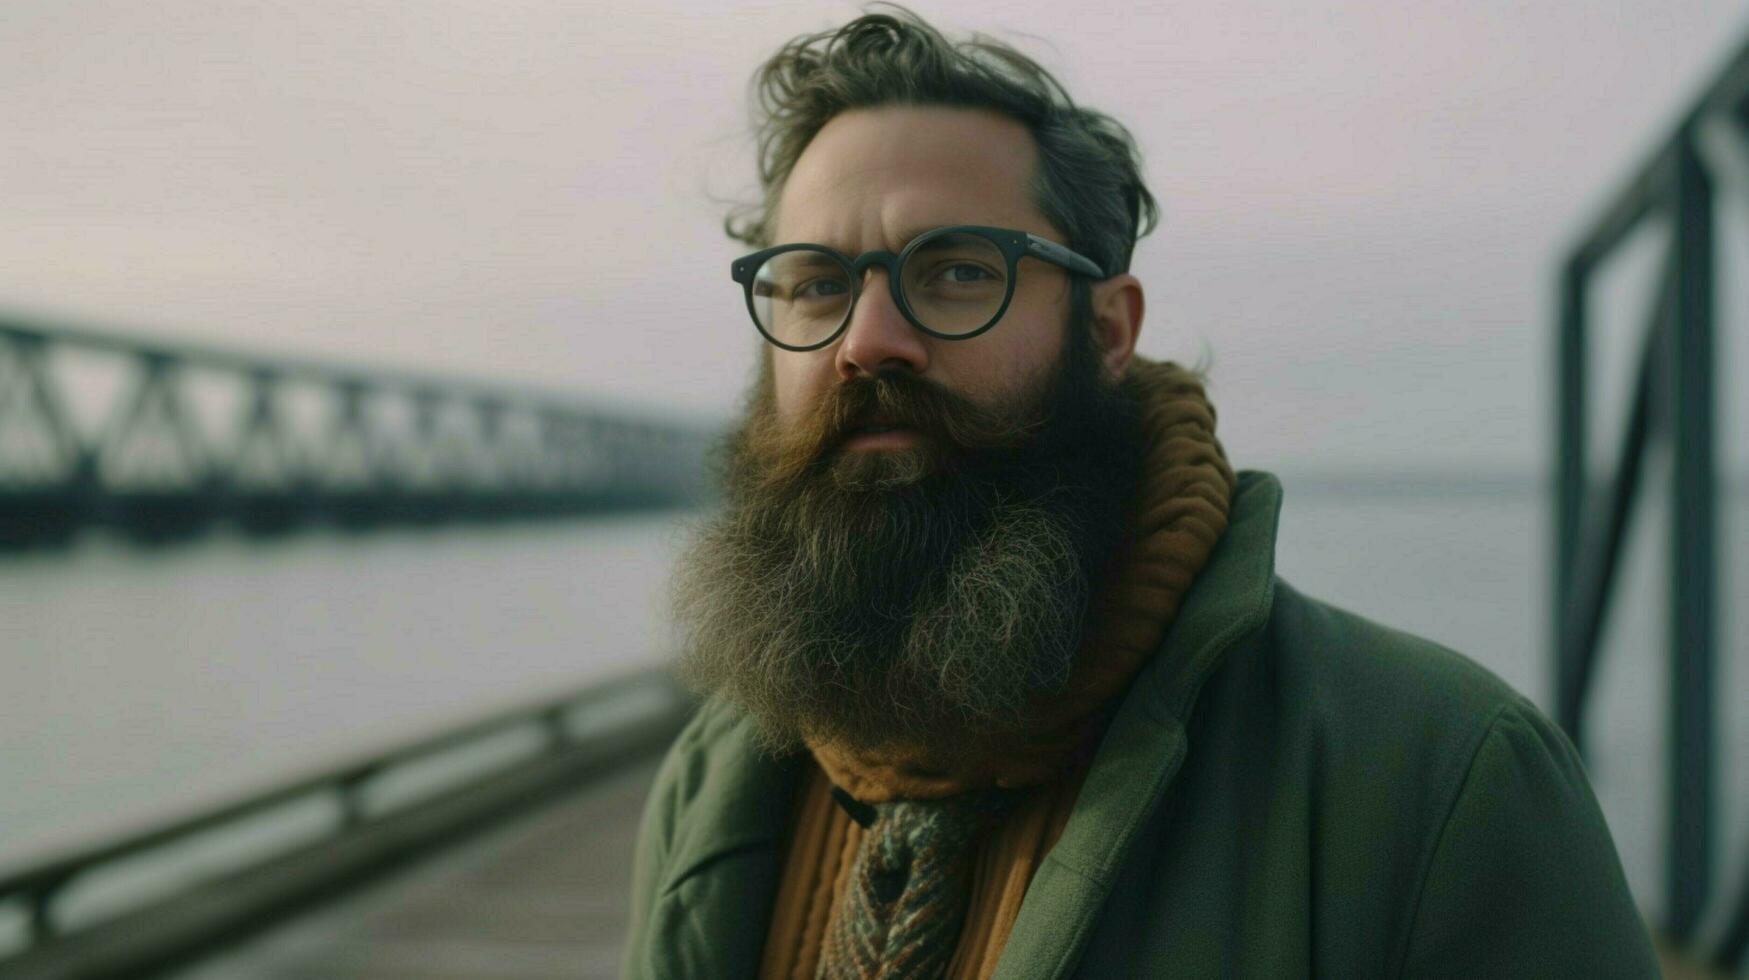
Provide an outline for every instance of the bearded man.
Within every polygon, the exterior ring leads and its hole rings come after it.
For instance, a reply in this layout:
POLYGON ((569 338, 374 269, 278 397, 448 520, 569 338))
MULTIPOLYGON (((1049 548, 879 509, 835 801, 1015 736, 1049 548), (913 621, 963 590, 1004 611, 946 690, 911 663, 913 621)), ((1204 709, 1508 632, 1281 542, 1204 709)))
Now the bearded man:
POLYGON ((1195 372, 1136 355, 1144 289, 1128 269, 1134 242, 1157 218, 1128 130, 1070 97, 1036 62, 993 41, 953 43, 904 9, 791 41, 760 70, 762 202, 727 225, 757 250, 731 264, 763 351, 756 382, 724 456, 725 503, 684 555, 675 586, 687 677, 707 698, 659 768, 637 844, 626 972, 635 977, 1550 977, 1656 976, 1657 968, 1604 822, 1572 745, 1531 703, 1464 657, 1303 596, 1272 573, 1280 484, 1265 472, 1234 473, 1215 434, 1215 413, 1195 372))

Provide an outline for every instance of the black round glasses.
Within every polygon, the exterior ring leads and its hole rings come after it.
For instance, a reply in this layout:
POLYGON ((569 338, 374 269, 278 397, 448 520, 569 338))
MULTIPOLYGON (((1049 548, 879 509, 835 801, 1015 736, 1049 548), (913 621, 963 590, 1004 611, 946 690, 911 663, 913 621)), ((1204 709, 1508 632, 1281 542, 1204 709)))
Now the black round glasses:
POLYGON ((772 344, 790 351, 811 351, 832 343, 848 325, 867 267, 877 264, 886 269, 893 302, 911 324, 926 334, 943 339, 970 339, 990 329, 1002 318, 1014 294, 1019 259, 1030 256, 1097 279, 1106 278, 1096 263, 1066 247, 1025 231, 976 225, 952 225, 931 229, 914 238, 897 254, 887 250, 869 251, 853 258, 826 245, 807 243, 780 244, 737 259, 731 265, 732 278, 744 286, 747 308, 758 330, 772 344))

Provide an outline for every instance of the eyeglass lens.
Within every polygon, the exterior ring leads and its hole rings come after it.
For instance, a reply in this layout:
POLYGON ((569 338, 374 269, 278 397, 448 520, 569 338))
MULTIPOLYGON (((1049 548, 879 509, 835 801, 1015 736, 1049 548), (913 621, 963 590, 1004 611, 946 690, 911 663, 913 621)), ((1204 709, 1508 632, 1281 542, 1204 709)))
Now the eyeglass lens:
MULTIPOLYGON (((988 325, 1000 310, 1008 292, 1006 256, 994 242, 975 233, 947 233, 921 243, 906 259, 900 269, 900 289, 914 316, 930 330, 948 336, 972 333, 988 325)), ((846 266, 826 251, 799 249, 773 255, 757 270, 753 285, 753 313, 763 331, 782 345, 804 347, 820 343, 835 333, 847 318, 856 287, 846 266)))

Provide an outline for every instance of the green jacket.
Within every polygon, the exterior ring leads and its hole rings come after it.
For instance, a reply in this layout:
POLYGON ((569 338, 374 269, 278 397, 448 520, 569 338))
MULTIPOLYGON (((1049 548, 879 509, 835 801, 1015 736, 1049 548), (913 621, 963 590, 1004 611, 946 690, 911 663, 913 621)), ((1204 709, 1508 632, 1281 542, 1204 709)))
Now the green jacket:
MULTIPOLYGON (((1303 596, 1273 574, 1281 485, 1269 473, 1241 472, 1229 527, 1157 651, 1125 694, 1063 832, 1034 875, 996 970, 996 978, 1221 977, 1657 977, 1658 966, 1585 772, 1570 742, 1538 709, 1487 670, 1452 651, 1303 596)), ((760 961, 798 765, 758 755, 743 713, 708 700, 671 748, 654 782, 636 847, 626 974, 638 978, 750 978, 760 961)))

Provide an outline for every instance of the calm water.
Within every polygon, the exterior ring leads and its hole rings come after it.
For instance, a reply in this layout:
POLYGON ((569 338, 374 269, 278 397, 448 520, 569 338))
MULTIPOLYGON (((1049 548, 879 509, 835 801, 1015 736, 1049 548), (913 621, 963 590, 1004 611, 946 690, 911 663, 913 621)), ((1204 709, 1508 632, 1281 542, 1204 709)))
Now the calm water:
POLYGON ((315 533, 263 545, 239 538, 219 538, 175 549, 148 553, 106 538, 88 538, 71 553, 0 561, 0 621, 6 654, 0 706, 0 865, 222 799, 398 741, 658 660, 666 644, 660 611, 678 520, 662 519, 391 532, 356 536, 315 533))
MULTIPOLYGON (((680 518, 664 517, 606 522, 295 537, 265 546, 225 536, 162 552, 145 552, 111 540, 89 537, 70 553, 0 559, 0 633, 5 653, 0 709, 0 867, 196 808, 401 739, 663 658, 671 642, 663 616, 666 576, 685 526, 680 518)), ((1461 650, 1547 706, 1544 497, 1525 485, 1458 493, 1346 492, 1288 481, 1277 570, 1302 590, 1461 650)), ((1663 794, 1662 543, 1657 519, 1639 521, 1631 555, 1640 563, 1620 584, 1628 601, 1612 624, 1592 726, 1592 776, 1641 902, 1656 909, 1663 794)), ((1743 866, 1746 777, 1739 762, 1749 750, 1749 627, 1743 613, 1749 576, 1749 495, 1728 495, 1721 589, 1721 767, 1730 787, 1719 822, 1730 868, 1743 866)))

